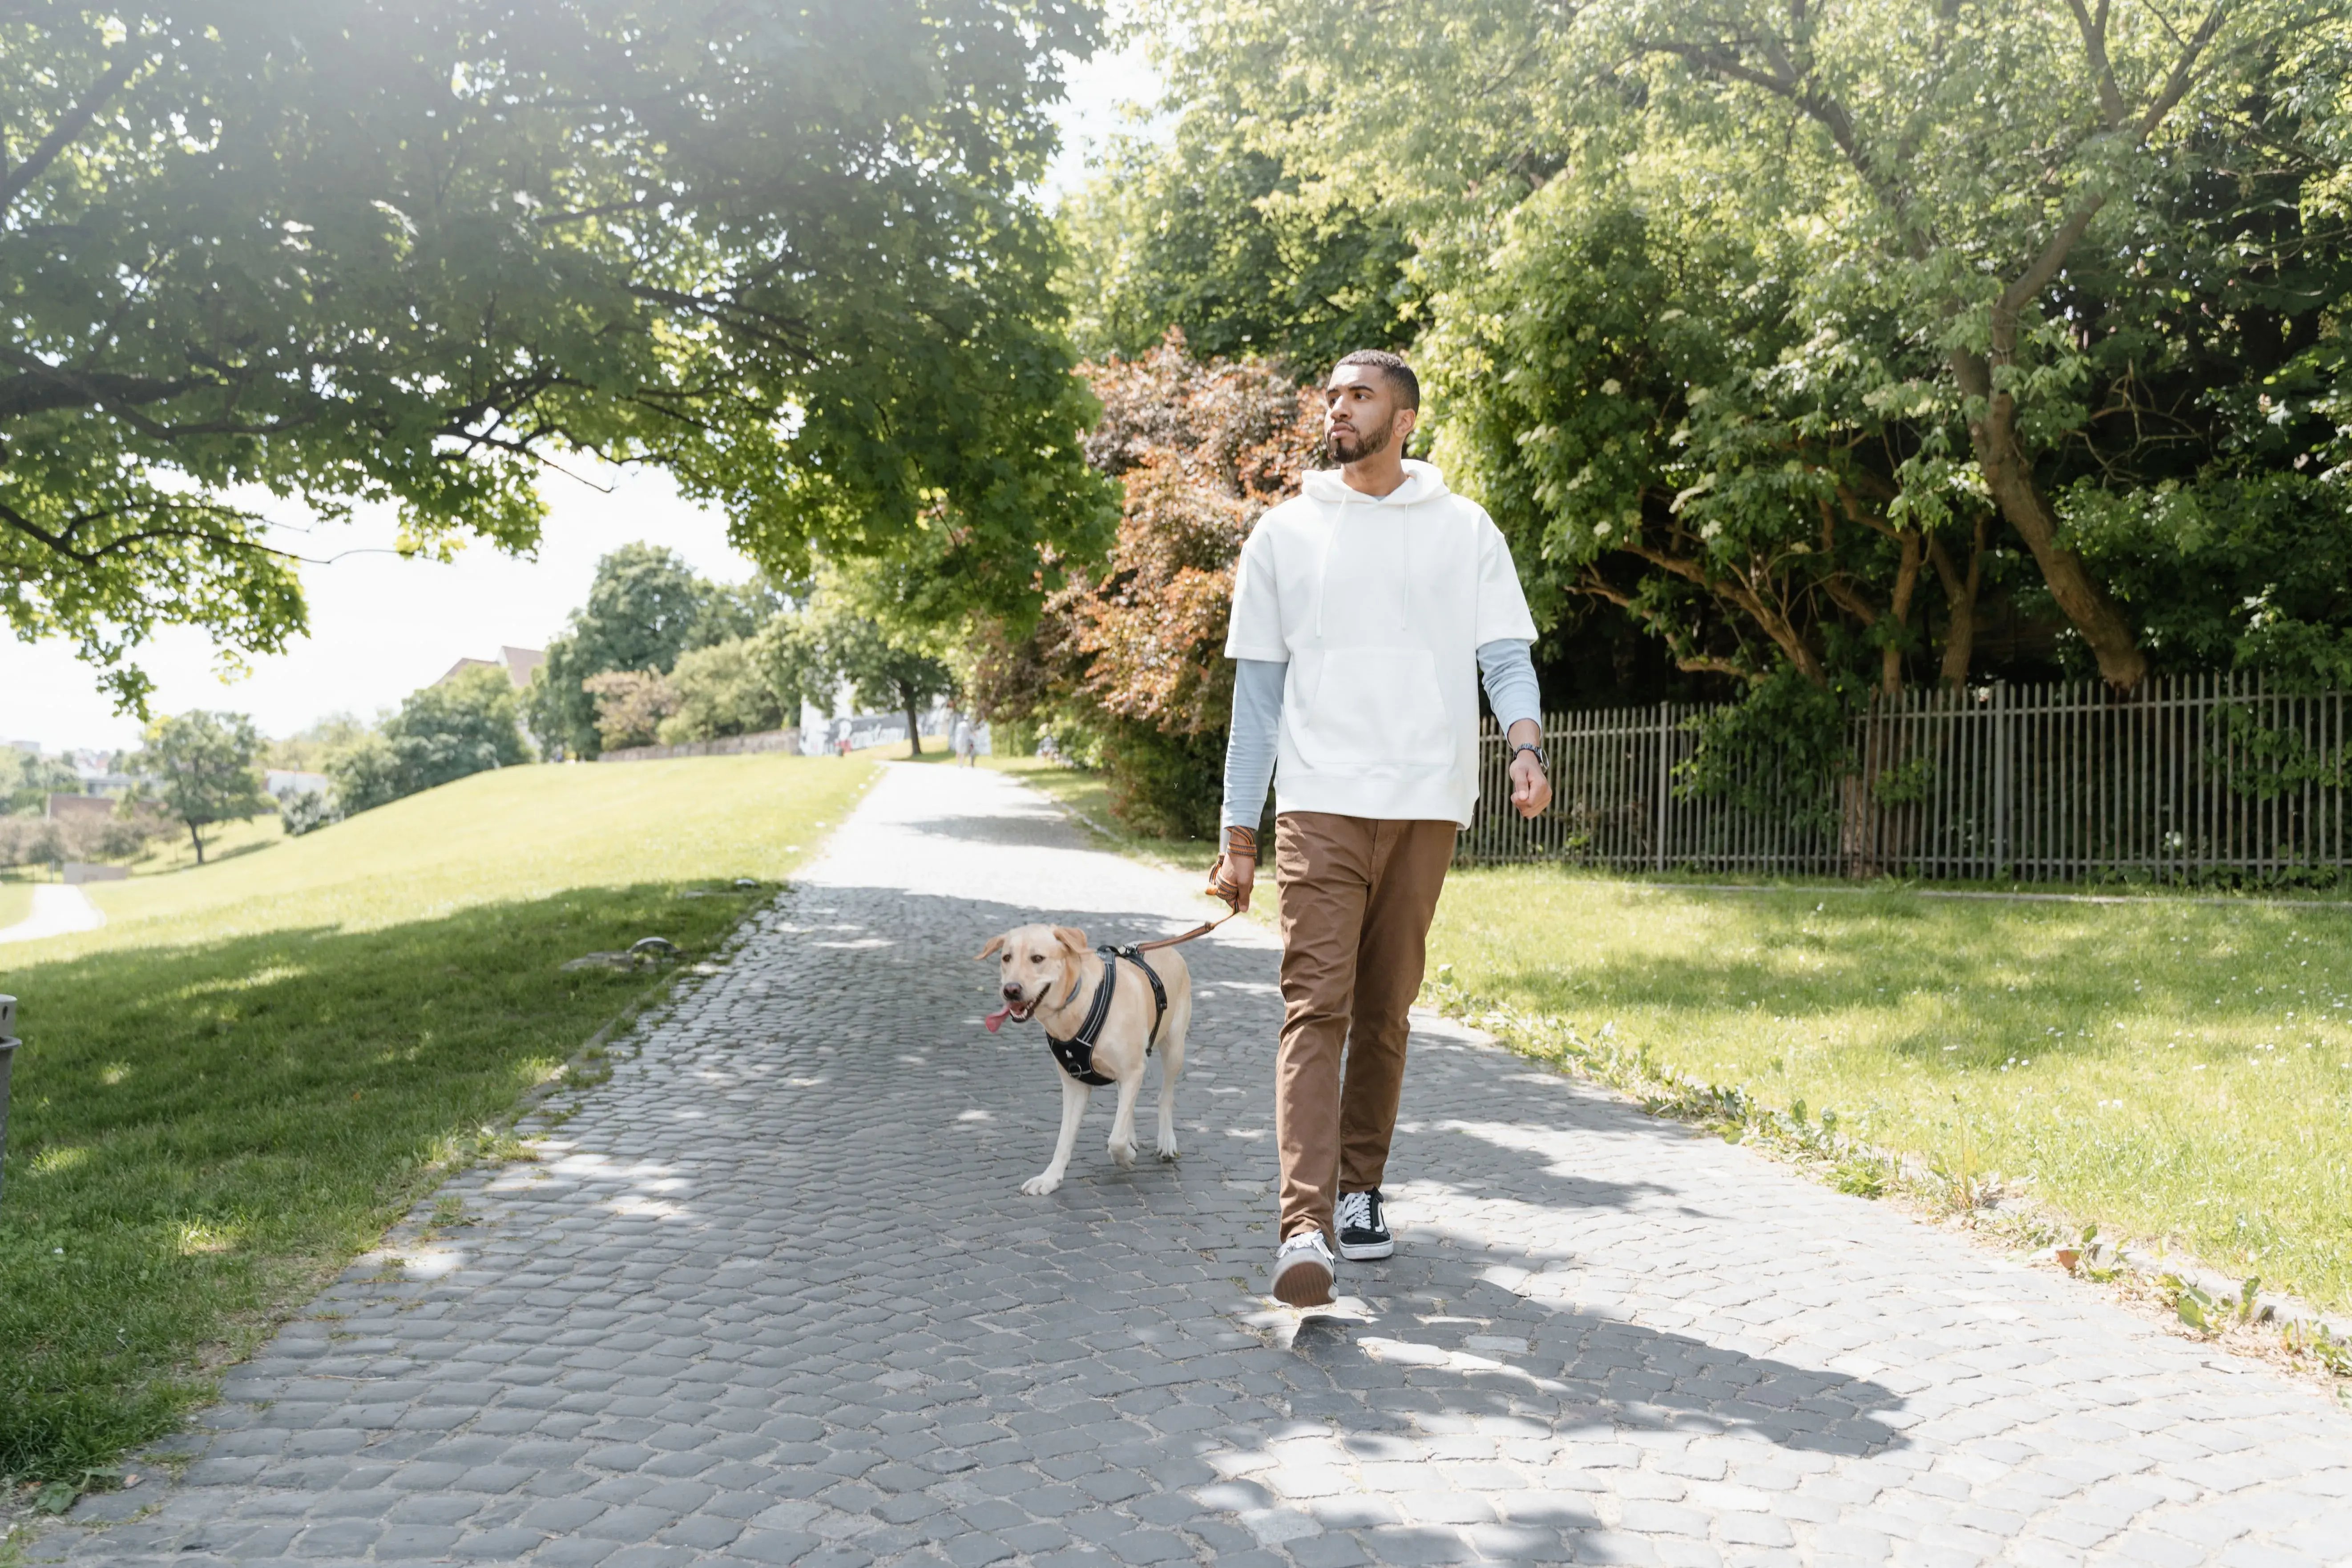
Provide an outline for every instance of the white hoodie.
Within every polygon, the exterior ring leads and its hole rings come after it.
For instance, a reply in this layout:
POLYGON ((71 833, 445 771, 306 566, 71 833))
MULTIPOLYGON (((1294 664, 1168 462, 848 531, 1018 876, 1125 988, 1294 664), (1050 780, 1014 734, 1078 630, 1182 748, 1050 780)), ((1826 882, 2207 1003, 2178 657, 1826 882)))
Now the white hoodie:
POLYGON ((1287 663, 1275 782, 1277 812, 1313 811, 1370 818, 1469 822, 1476 797, 1477 646, 1501 637, 1530 641, 1537 636, 1506 542, 1481 507, 1447 490, 1438 469, 1407 459, 1405 482, 1384 498, 1353 492, 1335 469, 1308 472, 1300 495, 1268 511, 1256 525, 1237 566, 1227 657, 1287 663))

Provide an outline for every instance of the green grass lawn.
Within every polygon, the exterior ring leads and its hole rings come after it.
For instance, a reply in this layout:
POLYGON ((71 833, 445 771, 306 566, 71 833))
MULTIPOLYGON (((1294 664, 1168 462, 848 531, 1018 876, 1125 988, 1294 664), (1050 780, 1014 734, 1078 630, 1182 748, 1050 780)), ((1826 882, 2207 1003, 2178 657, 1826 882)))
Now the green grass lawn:
POLYGON ((0 929, 12 925, 26 918, 30 911, 33 896, 31 884, 24 881, 8 880, 0 882, 0 929))
POLYGON ((1999 1173, 2063 1216, 2173 1247, 2337 1310, 2352 1302, 2352 910, 2153 900, 2094 904, 1929 900, 1904 890, 1713 893, 1589 878, 1548 868, 1458 870, 1450 880, 1431 939, 1431 959, 1470 998, 1563 1020, 1585 1037, 1644 1047, 1660 1064, 1784 1108, 1832 1109, 1866 1141, 1972 1178, 1999 1173))
POLYGON ((208 1376, 376 1238, 450 1167, 481 1155, 513 1104, 651 984, 646 976, 559 968, 563 960, 659 933, 698 956, 810 854, 876 775, 871 763, 755 756, 513 769, 484 774, 201 868, 90 887, 110 924, 93 932, 0 948, 0 988, 20 996, 20 1035, 0 1218, 0 1476, 70 1478, 168 1428, 208 1390, 208 1376))

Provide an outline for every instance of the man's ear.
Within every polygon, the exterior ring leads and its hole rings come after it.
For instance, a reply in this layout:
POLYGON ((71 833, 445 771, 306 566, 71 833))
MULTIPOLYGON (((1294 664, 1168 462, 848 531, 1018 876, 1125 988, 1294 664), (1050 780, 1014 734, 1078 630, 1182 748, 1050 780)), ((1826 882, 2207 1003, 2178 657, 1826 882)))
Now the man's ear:
POLYGON ((1397 432, 1396 440, 1401 453, 1414 433, 1418 423, 1418 409, 1400 409, 1395 416, 1397 432))
POLYGON ((1051 929, 1056 941, 1075 956, 1082 956, 1090 949, 1084 930, 1058 926, 1051 929))
POLYGON ((987 943, 975 956, 975 960, 984 960, 1006 947, 1006 938, 1003 933, 991 938, 987 943))

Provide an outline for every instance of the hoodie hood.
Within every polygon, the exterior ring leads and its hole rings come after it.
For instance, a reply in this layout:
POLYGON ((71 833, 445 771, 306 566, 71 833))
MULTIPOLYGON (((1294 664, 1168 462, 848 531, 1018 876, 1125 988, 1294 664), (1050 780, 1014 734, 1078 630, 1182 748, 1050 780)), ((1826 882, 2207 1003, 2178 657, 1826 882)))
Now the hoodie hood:
POLYGON ((1409 506, 1437 500, 1450 493, 1439 470, 1427 462, 1406 458, 1402 464, 1405 474, 1404 482, 1386 496, 1375 497, 1350 489, 1338 468, 1307 470, 1302 477, 1301 493, 1318 503, 1356 506, 1409 506))

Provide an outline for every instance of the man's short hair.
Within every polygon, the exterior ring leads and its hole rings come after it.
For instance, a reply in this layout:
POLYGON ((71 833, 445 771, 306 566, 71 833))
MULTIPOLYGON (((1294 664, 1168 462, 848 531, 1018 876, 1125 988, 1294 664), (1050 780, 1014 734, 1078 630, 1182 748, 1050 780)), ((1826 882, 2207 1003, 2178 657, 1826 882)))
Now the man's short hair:
POLYGON ((1333 369, 1351 365, 1364 365, 1378 369, 1403 408, 1418 410, 1420 395, 1417 376, 1404 360, 1393 353, 1370 349, 1352 352, 1339 358, 1333 369))

